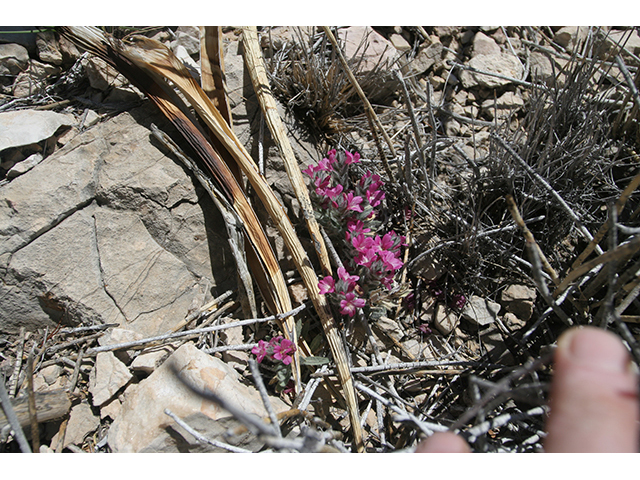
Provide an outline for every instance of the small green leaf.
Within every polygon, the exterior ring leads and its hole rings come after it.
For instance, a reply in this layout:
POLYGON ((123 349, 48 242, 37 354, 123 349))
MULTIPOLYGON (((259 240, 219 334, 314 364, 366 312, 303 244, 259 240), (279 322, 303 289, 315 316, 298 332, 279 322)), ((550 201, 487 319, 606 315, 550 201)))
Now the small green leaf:
POLYGON ((327 357, 317 356, 313 356, 309 357, 300 357, 302 365, 313 366, 319 366, 324 365, 329 363, 330 361, 327 357))

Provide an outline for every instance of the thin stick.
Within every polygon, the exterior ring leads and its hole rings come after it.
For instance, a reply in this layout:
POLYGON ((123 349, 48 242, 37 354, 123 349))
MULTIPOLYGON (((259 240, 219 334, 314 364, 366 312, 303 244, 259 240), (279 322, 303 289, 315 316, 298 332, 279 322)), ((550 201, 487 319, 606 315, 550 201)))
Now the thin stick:
POLYGON ((277 437, 281 438, 282 435, 277 417, 271 403, 260 372, 256 361, 252 357, 249 360, 249 366, 256 386, 260 394, 264 406, 266 410, 272 425, 273 425, 277 437))
POLYGON ((20 337, 18 349, 16 357, 16 361, 12 375, 10 380, 9 389, 9 395, 15 397, 17 388, 18 380, 20 375, 20 371, 22 364, 22 357, 24 352, 25 332, 25 327, 20 327, 20 337))
POLYGON ((81 364, 85 351, 84 349, 80 349, 78 354, 72 375, 69 386, 68 391, 70 393, 72 393, 76 387, 79 376, 81 364))
POLYGON ((10 398, 5 388, 4 382, 0 381, 0 402, 7 418, 14 432, 22 453, 32 453, 31 449, 22 429, 22 428, 13 408, 10 398))
POLYGON ((38 420, 33 382, 33 366, 34 360, 32 351, 28 356, 26 369, 28 402, 28 409, 30 424, 33 453, 34 452, 38 453, 40 448, 38 420))
POLYGON ((164 411, 165 414, 169 416, 179 425, 194 437, 198 441, 201 443, 207 443, 215 447, 221 448, 235 453, 251 453, 251 451, 238 447, 222 442, 212 439, 207 438, 201 434, 191 427, 179 417, 170 410, 167 407, 164 411))
POLYGON ((91 354, 100 352, 127 349, 144 345, 155 342, 169 340, 177 338, 181 338, 187 336, 196 336, 205 333, 257 323, 261 323, 283 319, 296 314, 307 307, 303 304, 290 311, 263 318, 242 320, 225 324, 217 325, 209 327, 165 334, 135 341, 117 344, 107 345, 92 348, 86 353, 91 354))

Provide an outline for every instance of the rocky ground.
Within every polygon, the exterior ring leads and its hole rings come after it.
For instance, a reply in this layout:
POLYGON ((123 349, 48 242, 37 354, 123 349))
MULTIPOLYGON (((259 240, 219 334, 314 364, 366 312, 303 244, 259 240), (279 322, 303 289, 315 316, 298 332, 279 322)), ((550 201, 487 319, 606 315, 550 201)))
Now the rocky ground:
MULTIPOLYGON (((603 231, 595 248, 589 240, 608 225, 608 207, 616 202, 616 222, 636 228, 638 156, 638 76, 640 40, 637 29, 621 27, 487 27, 340 27, 336 32, 341 46, 383 129, 372 129, 361 102, 321 29, 265 26, 259 29, 265 62, 293 150, 302 168, 320 160, 331 147, 361 152, 362 166, 379 174, 385 183, 386 198, 380 220, 409 241, 392 293, 381 300, 375 318, 343 323, 343 338, 350 353, 367 451, 410 450, 425 434, 450 427, 459 430, 477 451, 537 451, 542 445, 550 351, 559 333, 570 324, 600 323, 620 333, 638 361, 636 287, 637 233, 621 226, 617 239, 603 231), (511 195, 523 221, 506 198, 511 195)), ((31 439, 28 391, 34 390, 39 423, 39 450, 47 452, 182 452, 280 449, 351 451, 353 440, 341 391, 331 365, 304 367, 300 396, 275 388, 273 364, 261 363, 261 372, 288 445, 278 445, 248 431, 242 420, 186 388, 171 368, 177 368, 195 387, 211 390, 245 412, 269 418, 249 365, 253 345, 280 332, 273 322, 205 331, 195 330, 247 319, 223 216, 193 174, 150 134, 152 123, 180 142, 178 133, 146 97, 107 63, 82 51, 52 30, 16 35, 3 26, 0 43, 0 374, 27 436, 31 439), (295 444, 295 440, 313 438, 309 431, 322 432, 312 447, 295 444), (153 339, 179 331, 184 336, 153 339)), ((235 133, 259 165, 309 251, 313 249, 282 161, 262 117, 243 59, 242 28, 222 29, 226 87, 235 133)), ((308 305, 298 316, 304 337, 319 357, 331 357, 305 289, 278 232, 254 198, 254 204, 287 279, 293 305, 308 305)), ((137 32, 165 43, 200 78, 198 27, 155 27, 137 32)), ((19 451, 15 433, 0 411, 0 450, 19 451)), ((135 32, 115 28, 112 34, 122 38, 135 32)), ((270 315, 261 302, 258 316, 270 315)))

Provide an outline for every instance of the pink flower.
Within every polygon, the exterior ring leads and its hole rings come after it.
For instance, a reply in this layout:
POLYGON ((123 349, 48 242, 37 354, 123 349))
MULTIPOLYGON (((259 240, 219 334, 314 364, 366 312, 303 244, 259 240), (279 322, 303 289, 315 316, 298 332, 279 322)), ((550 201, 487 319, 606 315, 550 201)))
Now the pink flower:
POLYGON ((371 248, 374 243, 373 239, 362 234, 351 236, 351 243, 354 248, 359 252, 363 252, 371 248))
POLYGON ((366 194, 367 200, 372 207, 374 207, 378 206, 385 197, 385 193, 379 190, 372 191, 367 189, 366 194))
POLYGON ((327 276, 319 282, 318 285, 319 290, 320 294, 334 293, 335 289, 335 282, 332 276, 327 276))
POLYGON ((345 165, 347 165, 355 163, 359 163, 360 159, 360 155, 356 152, 353 156, 350 152, 346 151, 345 150, 345 154, 346 158, 344 162, 345 165))
POLYGON ((359 196, 354 196, 353 191, 342 195, 346 205, 346 210, 352 210, 356 212, 363 212, 362 208, 360 205, 363 199, 359 196))
POLYGON ((374 248, 368 248, 364 250, 361 250, 358 256, 356 256, 355 261, 358 265, 364 266, 370 268, 376 260, 378 255, 378 251, 374 248))
MULTIPOLYGON (((347 221, 347 234, 351 232, 356 235, 361 235, 365 233, 370 233, 371 229, 364 226, 364 222, 361 220, 352 220, 347 221)), ((349 240, 350 236, 347 236, 347 240, 349 240)))
POLYGON ((357 298, 353 292, 349 292, 345 294, 344 299, 340 301, 340 310, 342 314, 352 317, 355 315, 356 308, 361 308, 366 304, 365 299, 357 298))
POLYGON ((329 158, 324 158, 318 162, 318 165, 317 170, 329 171, 333 171, 332 163, 329 158))
POLYGON ((328 188, 324 191, 324 195, 328 197, 329 199, 333 199, 340 194, 343 190, 343 186, 341 185, 337 185, 336 187, 332 188, 328 188))
POLYGON ((319 169, 317 167, 313 165, 309 165, 307 169, 302 170, 302 173, 304 173, 308 175, 309 177, 313 177, 315 172, 319 169))
POLYGON ((273 357, 274 359, 282 361, 285 365, 289 365, 292 361, 291 355, 296 351, 296 347, 291 340, 285 339, 280 336, 278 336, 270 342, 273 346, 273 357))
POLYGON ((257 362, 260 363, 264 358, 267 354, 267 342, 260 340, 258 343, 258 345, 253 347, 251 351, 257 358, 257 362))
POLYGON ((378 254, 383 263, 387 269, 392 270, 396 270, 400 269, 404 265, 402 261, 398 259, 394 253, 387 250, 381 250, 378 254))
POLYGON ((337 271, 339 278, 347 284, 347 291, 351 291, 356 285, 360 277, 356 275, 350 275, 344 267, 338 267, 337 271))

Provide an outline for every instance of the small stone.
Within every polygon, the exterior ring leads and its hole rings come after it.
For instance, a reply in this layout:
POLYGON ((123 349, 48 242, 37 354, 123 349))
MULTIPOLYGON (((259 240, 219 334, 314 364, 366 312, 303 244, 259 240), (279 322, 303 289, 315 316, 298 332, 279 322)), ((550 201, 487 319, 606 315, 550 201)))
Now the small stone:
POLYGON ((524 101, 522 100, 521 96, 513 92, 507 92, 494 101, 493 99, 487 99, 482 104, 482 111, 489 116, 489 118, 493 119, 497 111, 498 118, 503 118, 507 116, 512 112, 520 108, 524 105, 524 101))
POLYGON ((411 45, 406 41, 402 35, 395 33, 390 35, 389 39, 391 43, 397 50, 401 52, 405 52, 411 50, 411 45))
MULTIPOLYGON (((68 423, 65 435, 63 448, 70 444, 74 444, 80 446, 82 445, 86 436, 94 432, 100 426, 100 419, 94 415, 88 403, 82 402, 71 409, 68 423)), ((55 445, 55 436, 51 443, 55 445)))
POLYGON ((29 62, 29 56, 26 48, 17 44, 0 44, 0 75, 15 75, 26 70, 29 62))
POLYGON ((11 179, 21 175, 28 171, 43 160, 43 157, 41 153, 35 153, 24 160, 17 163, 6 173, 7 178, 11 179))
POLYGON ((565 26, 555 33, 553 40, 556 43, 571 52, 587 38, 589 27, 583 26, 565 26))
POLYGON ((107 417, 111 418, 113 421, 117 418, 121 410, 122 404, 119 398, 115 398, 107 403, 103 405, 100 409, 100 417, 103 419, 107 417))
MULTIPOLYGON (((469 62, 469 66, 480 71, 497 74, 518 80, 522 78, 523 66, 519 59, 513 55, 505 53, 474 56, 469 62)), ((476 86, 480 86, 490 88, 495 88, 513 83, 511 80, 466 70, 460 73, 460 79, 465 88, 470 88, 476 86)))
POLYGON ((500 54, 501 50, 499 46, 494 39, 486 35, 482 32, 477 32, 474 37, 473 44, 473 57, 480 55, 491 55, 500 54))
POLYGON ((83 126, 84 128, 88 128, 96 124, 100 121, 101 117, 100 115, 93 110, 89 109, 86 111, 86 115, 84 118, 84 122, 83 126))
POLYGON ((61 65, 63 61, 63 57, 58 45, 54 31, 45 31, 37 33, 36 42, 38 51, 38 55, 41 61, 57 65, 61 65))
POLYGON ((462 315, 465 319, 477 325, 482 326, 493 323, 497 319, 501 306, 497 303, 491 301, 475 295, 473 295, 468 301, 463 310, 462 315))
POLYGON ((344 43, 344 55, 348 61, 355 57, 358 58, 362 57, 362 61, 358 70, 363 73, 371 71, 379 64, 383 68, 385 64, 389 64, 393 60, 397 52, 390 42, 370 27, 360 26, 353 26, 348 28, 339 30, 338 35, 339 39, 344 43))
POLYGON ((18 111, 4 112, 0 112, 0 151, 13 147, 19 147, 38 143, 51 137, 63 126, 70 126, 76 123, 74 115, 64 114, 48 111, 26 110, 16 110, 18 111))
POLYGON ((115 394, 131 380, 132 376, 127 367, 119 360, 115 356, 112 352, 98 352, 94 368, 90 373, 89 386, 89 390, 92 395, 93 406, 101 406, 111 399, 115 394))
POLYGON ((154 347, 146 349, 133 360, 130 366, 133 371, 139 371, 150 374, 171 354, 172 350, 169 346, 163 346, 161 347, 154 347))
POLYGON ((444 335, 449 335, 455 328, 460 322, 459 315, 452 310, 441 307, 440 306, 437 310, 434 320, 434 324, 438 331, 444 335))
POLYGON ((536 289, 524 285, 511 285, 502 292, 501 299, 507 311, 513 313, 519 318, 525 321, 530 319, 533 311, 533 307, 536 297, 536 289))
POLYGON ((127 80, 114 68, 103 60, 94 56, 86 59, 83 63, 84 68, 91 87, 97 90, 103 91, 113 86, 116 87, 120 87, 126 84, 127 80))
MULTIPOLYGON (((117 327, 112 329, 99 338, 98 342, 100 346, 109 345, 113 345, 123 343, 127 343, 143 339, 144 336, 134 331, 117 327)), ((130 364, 134 350, 118 350, 114 353, 118 359, 126 364, 130 364)))
POLYGON ((176 38, 171 45, 171 49, 175 52, 177 47, 180 46, 184 47, 189 55, 192 56, 200 53, 200 35, 198 27, 188 26, 179 26, 175 33, 176 38))

